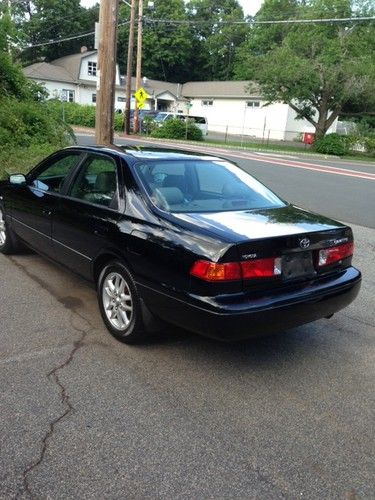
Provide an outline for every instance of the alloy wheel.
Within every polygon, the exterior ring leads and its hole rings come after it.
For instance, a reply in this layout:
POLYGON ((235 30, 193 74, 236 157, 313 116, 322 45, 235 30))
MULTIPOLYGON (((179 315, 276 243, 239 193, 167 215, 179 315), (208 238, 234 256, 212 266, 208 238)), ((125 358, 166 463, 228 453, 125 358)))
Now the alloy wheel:
POLYGON ((117 272, 111 272, 105 278, 102 289, 102 300, 106 316, 113 327, 118 330, 125 331, 129 326, 133 316, 133 301, 130 289, 127 282, 121 274, 117 272))
POLYGON ((6 236, 5 217, 3 214, 2 210, 0 208, 0 245, 3 246, 6 242, 7 236, 6 236))

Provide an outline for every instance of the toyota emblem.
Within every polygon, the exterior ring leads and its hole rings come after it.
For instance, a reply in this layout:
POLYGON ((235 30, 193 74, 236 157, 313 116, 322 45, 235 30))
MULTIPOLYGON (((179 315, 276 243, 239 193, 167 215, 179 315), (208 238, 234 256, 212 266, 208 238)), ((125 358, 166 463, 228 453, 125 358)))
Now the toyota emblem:
POLYGON ((301 248, 303 249, 307 249, 310 245, 310 239, 308 238, 304 238, 299 241, 299 243, 301 248))

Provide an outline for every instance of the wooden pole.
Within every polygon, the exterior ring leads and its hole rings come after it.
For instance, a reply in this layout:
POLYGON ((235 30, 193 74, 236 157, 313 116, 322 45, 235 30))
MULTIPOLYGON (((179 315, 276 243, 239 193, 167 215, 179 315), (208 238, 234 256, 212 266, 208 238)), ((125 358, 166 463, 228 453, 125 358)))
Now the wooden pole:
POLYGON ((136 6, 136 0, 131 0, 130 20, 129 31, 128 47, 127 64, 126 83, 125 92, 126 100, 125 105, 124 126, 125 134, 130 134, 130 121, 131 99, 131 90, 132 68, 133 57, 134 35, 135 14, 136 6))
POLYGON ((117 30, 118 10, 118 4, 119 0, 101 0, 100 4, 99 25, 100 32, 99 36, 98 63, 99 76, 98 80, 96 110, 96 117, 95 138, 97 144, 111 144, 113 141, 113 119, 115 99, 116 63, 117 30))
MULTIPOLYGON (((138 25, 137 48, 137 54, 136 77, 136 92, 141 86, 142 59, 142 39, 143 17, 143 0, 139 0, 138 19, 138 25)), ((139 132, 139 110, 137 105, 134 114, 134 132, 137 133, 139 132)))

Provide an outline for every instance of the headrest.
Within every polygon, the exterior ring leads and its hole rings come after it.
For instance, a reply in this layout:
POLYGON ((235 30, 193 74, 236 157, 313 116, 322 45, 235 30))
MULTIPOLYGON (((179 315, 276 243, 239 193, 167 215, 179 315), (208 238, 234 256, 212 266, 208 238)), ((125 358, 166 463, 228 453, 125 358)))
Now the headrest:
POLYGON ((184 199, 183 193, 179 188, 173 187, 164 187, 155 189, 154 193, 157 200, 157 205, 163 208, 168 208, 169 205, 171 205, 183 203, 184 199))
POLYGON ((115 172, 100 172, 97 176, 95 183, 95 188, 97 191, 104 192, 111 192, 115 191, 116 187, 116 181, 115 172))

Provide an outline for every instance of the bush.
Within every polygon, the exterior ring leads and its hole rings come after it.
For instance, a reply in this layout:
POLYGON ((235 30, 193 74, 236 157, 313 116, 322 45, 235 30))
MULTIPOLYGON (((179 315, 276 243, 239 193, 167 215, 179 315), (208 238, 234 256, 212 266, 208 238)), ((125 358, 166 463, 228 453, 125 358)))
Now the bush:
POLYGON ((70 127, 63 123, 60 116, 52 109, 44 103, 33 101, 19 101, 13 98, 6 99, 2 98, 0 102, 0 176, 4 176, 5 171, 14 171, 21 167, 31 166, 35 158, 40 158, 54 151, 74 142, 74 134, 70 127), (22 158, 19 163, 17 158, 22 158))
POLYGON ((186 122, 178 118, 174 119, 171 119, 164 122, 161 127, 158 128, 151 132, 151 136, 157 138, 180 139, 186 139, 190 140, 199 141, 203 140, 203 135, 201 130, 197 126, 190 122, 186 122))
POLYGON ((333 155, 342 156, 348 153, 348 143, 345 136, 334 133, 325 136, 321 138, 316 140, 313 145, 314 150, 319 153, 333 155))
MULTIPOLYGON (((95 127, 96 113, 96 107, 93 105, 83 105, 76 103, 67 102, 63 103, 58 100, 50 100, 47 104, 49 108, 59 115, 62 119, 64 115, 64 119, 67 124, 72 125, 93 128, 95 127)), ((119 131, 123 130, 123 113, 114 113, 114 130, 119 131)))
POLYGON ((143 119, 141 124, 142 132, 144 132, 148 135, 149 135, 155 130, 158 128, 158 124, 155 120, 153 116, 150 116, 146 114, 143 119))

